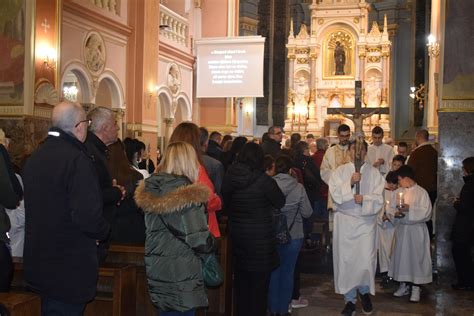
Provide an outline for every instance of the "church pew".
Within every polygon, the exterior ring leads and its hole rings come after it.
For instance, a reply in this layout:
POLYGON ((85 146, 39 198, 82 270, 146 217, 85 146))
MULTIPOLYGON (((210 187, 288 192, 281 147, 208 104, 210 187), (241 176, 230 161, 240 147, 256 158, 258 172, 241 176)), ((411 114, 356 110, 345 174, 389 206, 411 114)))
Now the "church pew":
MULTIPOLYGON (((136 293, 135 289, 136 283, 136 266, 129 264, 120 263, 116 264, 105 264, 99 268, 99 277, 97 285, 97 293, 95 299, 86 306, 85 315, 96 316, 126 316, 135 314, 136 304, 136 293)), ((14 264, 14 276, 12 284, 12 290, 25 292, 28 291, 24 277, 22 258, 13 258, 14 264)))
POLYGON ((10 316, 40 316, 41 312, 41 302, 39 296, 31 293, 19 293, 12 292, 8 293, 0 293, 0 303, 6 307, 8 311, 10 316))
MULTIPOLYGON (((150 299, 148 292, 148 287, 144 262, 144 246, 135 244, 110 244, 109 251, 106 260, 109 263, 125 263, 137 265, 137 277, 136 296, 137 300, 136 309, 137 307, 136 315, 156 315, 156 311, 150 299)), ((204 311, 198 310, 196 315, 222 316, 227 315, 231 315, 231 308, 232 302, 231 298, 232 284, 231 263, 230 250, 227 236, 224 234, 226 226, 222 224, 221 229, 223 236, 218 240, 217 255, 225 274, 224 282, 220 287, 208 289, 209 308, 204 311)))

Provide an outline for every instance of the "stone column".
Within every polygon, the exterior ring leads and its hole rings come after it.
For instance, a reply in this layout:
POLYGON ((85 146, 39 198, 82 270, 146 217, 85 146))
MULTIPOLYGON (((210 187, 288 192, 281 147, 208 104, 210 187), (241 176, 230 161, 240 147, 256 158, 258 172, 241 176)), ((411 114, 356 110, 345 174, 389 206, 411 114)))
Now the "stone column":
POLYGON ((381 106, 387 106, 388 92, 388 80, 390 73, 388 58, 388 53, 384 52, 382 55, 382 73, 383 75, 381 99, 381 106))
POLYGON ((359 49, 359 72, 359 80, 362 81, 363 85, 364 88, 365 84, 365 67, 366 51, 365 46, 361 46, 359 49))
POLYGON ((166 118, 162 121, 165 123, 165 147, 167 146, 169 139, 173 131, 173 128, 174 118, 166 118))

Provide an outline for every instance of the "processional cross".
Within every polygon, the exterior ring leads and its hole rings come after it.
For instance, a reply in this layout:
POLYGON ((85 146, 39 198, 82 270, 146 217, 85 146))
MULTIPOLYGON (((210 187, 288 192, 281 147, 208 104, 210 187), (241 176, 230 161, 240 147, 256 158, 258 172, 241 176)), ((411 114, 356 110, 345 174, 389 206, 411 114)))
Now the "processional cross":
MULTIPOLYGON (((363 130, 363 121, 368 118, 375 114, 389 114, 389 108, 362 108, 361 106, 362 82, 358 79, 355 83, 355 108, 327 108, 327 114, 339 114, 350 120, 354 123, 355 129, 356 146, 355 165, 356 172, 360 172, 360 169, 362 165, 361 154, 364 138, 365 138, 363 130)), ((356 193, 360 195, 360 183, 356 183, 356 193)))

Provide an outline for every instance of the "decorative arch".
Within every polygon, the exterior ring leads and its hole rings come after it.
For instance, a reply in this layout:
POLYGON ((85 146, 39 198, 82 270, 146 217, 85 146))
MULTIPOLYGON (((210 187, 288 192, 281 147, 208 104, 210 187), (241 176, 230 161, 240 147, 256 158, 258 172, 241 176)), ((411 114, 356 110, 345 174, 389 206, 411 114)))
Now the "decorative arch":
POLYGON ((72 60, 66 64, 63 70, 61 77, 60 87, 61 91, 61 97, 62 95, 62 87, 63 87, 66 75, 68 72, 72 72, 77 78, 80 84, 83 101, 83 103, 93 103, 94 98, 92 91, 93 84, 93 79, 87 69, 83 63, 77 60, 72 60))
POLYGON ((121 109, 125 108, 124 95, 123 89, 119 79, 113 71, 109 70, 105 70, 99 77, 98 80, 99 86, 102 81, 105 80, 105 82, 109 88, 111 92, 112 104, 112 108, 121 108, 121 109))
MULTIPOLYGON (((159 105, 157 113, 162 116, 161 119, 169 118, 173 118, 174 114, 172 109, 173 103, 173 99, 171 90, 166 86, 164 85, 160 85, 162 86, 159 86, 156 92, 157 96, 159 102, 158 103, 159 105)), ((160 119, 157 120, 160 121, 160 119)))
POLYGON ((178 94, 177 99, 177 107, 179 107, 183 116, 183 121, 191 121, 192 119, 192 106, 189 97, 183 92, 182 92, 178 94))

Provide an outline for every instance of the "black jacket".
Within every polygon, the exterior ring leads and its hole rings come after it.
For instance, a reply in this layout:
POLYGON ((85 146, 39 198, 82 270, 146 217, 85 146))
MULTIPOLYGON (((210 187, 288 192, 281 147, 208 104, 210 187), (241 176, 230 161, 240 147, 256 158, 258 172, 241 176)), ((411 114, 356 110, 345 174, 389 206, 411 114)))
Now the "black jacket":
POLYGON ((101 188, 104 206, 103 213, 104 211, 104 216, 111 225, 113 225, 115 220, 117 209, 116 205, 121 199, 121 193, 119 189, 112 186, 112 179, 107 168, 108 147, 93 133, 89 131, 85 143, 88 152, 93 156, 94 166, 98 176, 99 186, 101 188))
POLYGON ((247 271, 271 271, 279 265, 273 222, 273 209, 283 207, 286 199, 275 181, 261 170, 253 170, 247 165, 238 162, 230 166, 224 178, 222 189, 223 198, 229 215, 232 251, 236 260, 235 267, 240 270, 247 271))
POLYGON ((262 143, 262 148, 264 152, 265 155, 270 155, 275 159, 279 157, 281 153, 281 144, 276 141, 273 139, 269 138, 262 143))
POLYGON ((96 241, 108 237, 109 226, 102 215, 102 197, 92 159, 87 153, 85 146, 74 137, 59 129, 52 128, 45 142, 38 148, 28 160, 23 173, 25 209, 25 237, 24 260, 25 279, 30 287, 45 297, 69 303, 84 303, 93 299, 95 295, 98 272, 97 250, 96 241))
POLYGON ((10 229, 10 220, 4 209, 4 207, 11 209, 15 209, 23 196, 23 190, 17 178, 14 173, 10 158, 7 151, 1 143, 0 146, 0 241, 8 240, 6 234, 10 229))
POLYGON ((454 204, 454 206, 457 211, 455 222, 454 221, 452 232, 452 241, 459 243, 474 243, 474 174, 472 174, 464 177, 464 181, 465 183, 461 191, 459 201, 454 204))
POLYGON ((305 189, 311 204, 314 205, 314 202, 322 198, 320 191, 320 187, 322 183, 322 180, 320 176, 320 170, 316 165, 311 157, 300 154, 301 155, 296 155, 294 161, 295 167, 301 170, 303 176, 304 184, 305 189))
POLYGON ((216 141, 209 139, 208 143, 207 154, 208 155, 213 158, 219 160, 221 159, 222 149, 221 147, 216 141))

